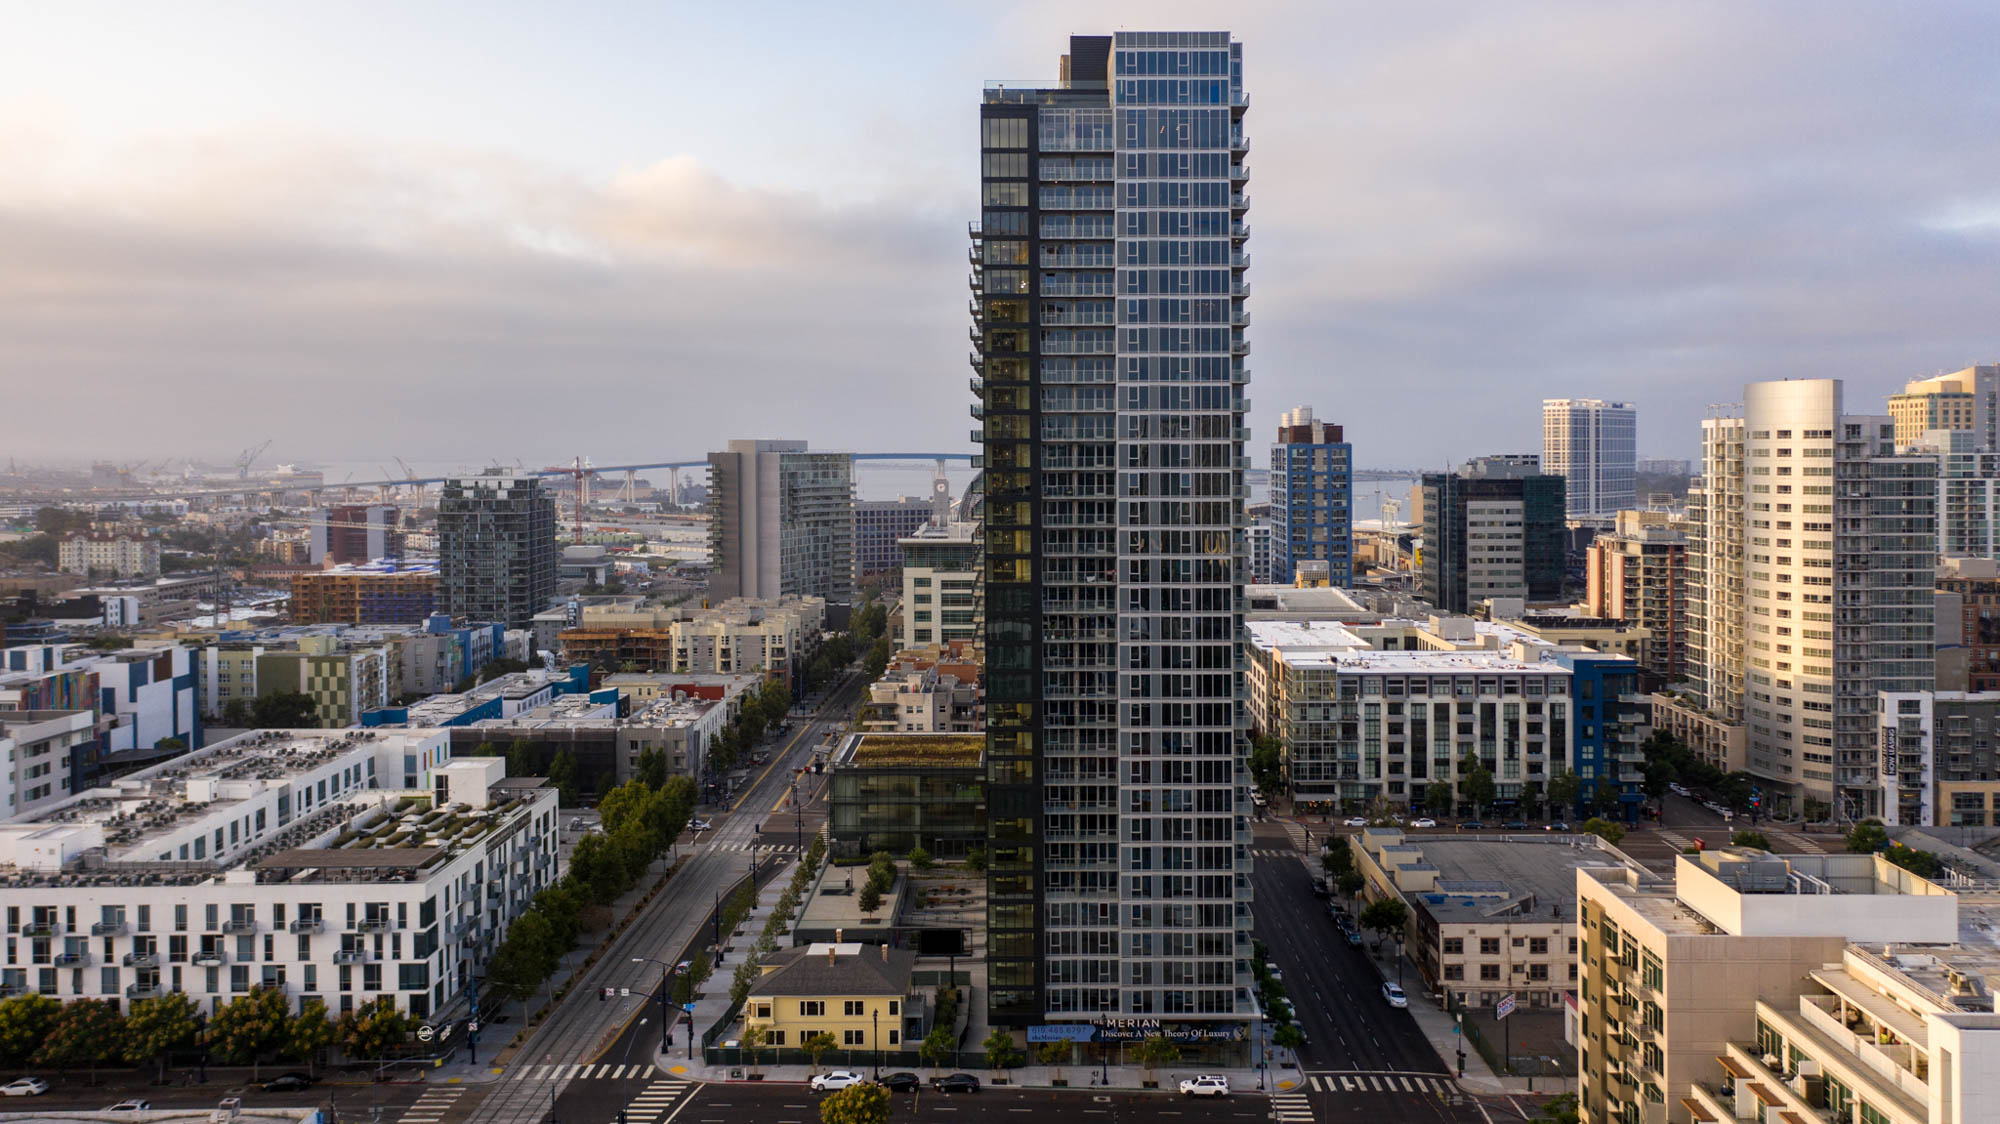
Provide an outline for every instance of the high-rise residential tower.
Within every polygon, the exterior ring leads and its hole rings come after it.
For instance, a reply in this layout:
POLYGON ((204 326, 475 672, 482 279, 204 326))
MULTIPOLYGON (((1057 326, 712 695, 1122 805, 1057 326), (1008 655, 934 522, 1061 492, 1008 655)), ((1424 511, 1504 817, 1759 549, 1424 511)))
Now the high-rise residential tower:
POLYGON ((831 609, 853 603, 855 568, 855 520, 852 455, 844 453, 809 452, 805 441, 733 440, 727 451, 710 453, 710 527, 711 567, 708 589, 712 603, 736 597, 770 599, 789 594, 824 598, 831 609))
POLYGON ((1239 693, 1244 555, 1246 172, 1240 46, 1225 32, 1126 32, 1071 39, 1059 80, 1046 86, 989 83, 980 102, 982 216, 973 229, 974 380, 985 471, 984 533, 988 670, 989 1014, 998 1026, 1140 1018, 1211 1029, 1182 1056, 1220 1061, 1248 1055, 1234 1038, 1251 1020, 1245 706, 1239 693))
POLYGON ((1457 471, 1421 476, 1424 537, 1420 596, 1438 609, 1452 613, 1467 613, 1488 598, 1523 598, 1530 601, 1552 601, 1560 596, 1565 572, 1564 478, 1540 471, 1533 455, 1505 455, 1473 459, 1457 471))
POLYGON ((1296 563, 1303 560, 1326 561, 1331 584, 1344 587, 1352 583, 1352 446, 1344 440, 1343 427, 1314 420, 1310 407, 1300 406, 1282 415, 1271 454, 1270 471, 1272 540, 1271 581, 1282 585, 1292 581, 1296 563))
POLYGON ((1567 515, 1574 519, 1609 519, 1618 511, 1636 507, 1636 411, 1630 404, 1592 399, 1544 399, 1542 471, 1566 478, 1567 515))
POLYGON ((1843 820, 1879 812, 1875 712, 1878 692, 1926 691, 1934 684, 1937 457, 1895 454, 1895 427, 1889 417, 1844 415, 1840 380, 1802 379, 1750 384, 1740 413, 1703 420, 1702 476, 1690 499, 1690 676, 1707 712, 1745 729, 1747 770, 1762 781, 1778 810, 1803 811, 1802 801, 1836 802, 1832 811, 1843 820))
POLYGON ((1912 445, 1933 429, 1971 432, 1974 450, 2000 451, 2000 365, 1977 365, 1947 374, 1909 382, 1901 393, 1890 396, 1887 407, 1894 423, 1897 447, 1912 445))
POLYGON ((445 480, 440 494, 438 524, 440 595, 443 611, 458 619, 503 622, 510 628, 527 628, 534 615, 546 609, 555 592, 557 559, 555 502, 541 477, 495 474, 445 480))

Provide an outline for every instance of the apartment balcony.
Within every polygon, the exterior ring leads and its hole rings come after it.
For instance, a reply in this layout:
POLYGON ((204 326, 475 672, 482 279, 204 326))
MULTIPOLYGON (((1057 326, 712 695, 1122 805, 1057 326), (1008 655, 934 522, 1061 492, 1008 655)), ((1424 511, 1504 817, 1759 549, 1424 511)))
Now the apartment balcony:
POLYGON ((157 998, 163 994, 163 989, 160 984, 156 983, 137 983, 127 986, 126 994, 129 999, 136 1000, 141 1000, 157 998))
POLYGON ((195 952, 191 959, 191 963, 196 966, 207 967, 222 967, 226 962, 225 954, 220 949, 207 949, 195 952))
POLYGON ((968 222, 967 226, 968 236, 973 239, 977 240, 983 237, 982 222, 975 220, 968 222))
POLYGON ((249 934, 257 931, 257 923, 254 918, 244 917, 235 917, 223 923, 222 930, 225 934, 249 934))
POLYGON ((129 967, 150 968, 158 966, 158 957, 156 953, 146 952, 128 952, 122 958, 123 965, 129 967))
POLYGON ((1229 232, 1232 239, 1247 239, 1251 232, 1251 226, 1246 222, 1239 221, 1231 224, 1229 232))
POLYGON ((21 935, 28 938, 51 937, 59 935, 62 931, 62 927, 59 923, 51 921, 37 921, 23 925, 21 929, 21 935))
POLYGON ((1246 166, 1239 164, 1231 165, 1230 172, 1230 180, 1240 182, 1247 181, 1249 173, 1246 166))
POLYGON ((1250 143, 1247 134, 1239 133, 1232 134, 1230 146, 1233 151, 1245 152, 1249 149, 1250 143))
POLYGON ((369 959, 367 950, 359 948, 338 950, 334 953, 333 960, 335 964, 344 964, 348 965, 364 963, 369 959))
POLYGON ((1230 265, 1234 268, 1248 268, 1251 264, 1251 255, 1243 251, 1235 251, 1230 256, 1230 265))
POLYGON ((325 926, 323 917, 308 917, 293 920, 288 927, 290 932, 296 934, 323 932, 325 926))
POLYGON ((1231 195, 1230 202, 1231 211, 1243 211, 1248 209, 1250 204, 1249 196, 1245 192, 1231 195))
POLYGON ((69 967, 73 968, 88 966, 91 960, 91 955, 86 952, 67 952, 57 954, 51 959, 55 967, 69 967))
POLYGON ((1231 346, 1231 354, 1238 356, 1245 356, 1251 353, 1251 345, 1249 341, 1245 340, 1234 340, 1231 346))
POLYGON ((1247 310, 1238 310, 1233 313, 1231 321, 1232 325, 1241 327, 1250 325, 1252 318, 1252 314, 1247 310))
POLYGON ((102 921, 95 923, 91 926, 91 935, 99 937, 124 935, 127 930, 127 924, 121 920, 116 921, 102 921))
POLYGON ((363 918, 358 922, 356 927, 359 932, 368 933, 387 932, 391 927, 391 920, 384 916, 369 916, 363 918))

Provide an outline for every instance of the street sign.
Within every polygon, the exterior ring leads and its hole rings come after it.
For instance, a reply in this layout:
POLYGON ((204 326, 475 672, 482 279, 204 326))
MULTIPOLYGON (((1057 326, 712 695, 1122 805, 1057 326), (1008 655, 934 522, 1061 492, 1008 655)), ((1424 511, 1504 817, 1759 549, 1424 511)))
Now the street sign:
POLYGON ((1496 1004, 1495 1013, 1496 1020, 1506 1018, 1514 1012, 1516 1005, 1516 996, 1512 992, 1501 998, 1496 1004))
POLYGON ((479 1028, 479 1023, 476 1021, 469 1021, 467 1028, 469 1033, 476 1033, 479 1028))
POLYGON ((620 997, 630 997, 631 991, 629 987, 620 987, 619 991, 620 997))
POLYGON ((692 1014, 695 1009, 695 1004, 691 1002, 687 1002, 682 1005, 682 1009, 685 1013, 692 1014))
POLYGON ((416 1035, 420 1042, 427 1042, 431 1041, 434 1035, 434 1031, 432 1027, 428 1025, 421 1025, 417 1028, 416 1035))
POLYGON ((452 1024, 448 1023, 440 1027, 438 1033, 438 1038, 441 1042, 448 1039, 451 1035, 454 1028, 452 1024))

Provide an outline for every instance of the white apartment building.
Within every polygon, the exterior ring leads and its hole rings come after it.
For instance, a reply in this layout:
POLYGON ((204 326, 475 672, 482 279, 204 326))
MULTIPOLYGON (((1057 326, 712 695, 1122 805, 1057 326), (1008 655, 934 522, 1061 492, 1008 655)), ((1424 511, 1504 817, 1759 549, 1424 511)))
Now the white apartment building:
POLYGON ((2000 986, 2000 957, 1989 937, 1996 913, 1991 899, 1963 898, 1872 855, 1784 855, 1734 849, 1678 858, 1672 882, 1627 867, 1578 870, 1579 1117, 1590 1124, 1708 1124, 1752 1120, 1796 1124, 1964 1124, 2000 1119, 2000 1022, 1992 998, 2000 986))
POLYGON ((979 550, 975 524, 956 522, 941 526, 933 524, 897 541, 902 556, 902 648, 909 649, 928 645, 983 640, 983 617, 979 610, 979 550))
POLYGON ((1284 768, 1296 803, 1354 810, 1377 802, 1421 807, 1434 785, 1451 786, 1456 803, 1460 762, 1471 754, 1492 771, 1498 801, 1531 800, 1556 774, 1575 771, 1586 796, 1604 783, 1636 798, 1645 721, 1635 697, 1637 664, 1626 657, 1560 649, 1509 625, 1435 616, 1428 621, 1392 620, 1366 625, 1319 621, 1251 621, 1246 624, 1251 723, 1284 742, 1284 768), (1587 703, 1574 684, 1580 665, 1591 686, 1587 703))
POLYGON ((1703 480, 1690 505, 1690 652, 1696 684, 1707 710, 1746 725, 1747 769, 1774 789, 1778 811, 1805 799, 1837 803, 1835 815, 1851 819, 1879 812, 1874 720, 1877 691, 1925 690, 1933 684, 1933 573, 1936 556, 1936 458, 1896 454, 1893 423, 1886 417, 1844 414, 1839 380, 1805 379, 1750 384, 1740 416, 1704 420, 1703 480))
POLYGON ((511 922, 555 873, 556 795, 537 778, 508 779, 500 758, 451 759, 446 731, 253 731, 0 824, 0 898, 8 931, 0 992, 129 1002, 179 990, 211 1010, 255 989, 281 989, 293 1006, 316 997, 337 1013, 386 997, 414 1017, 448 1013, 511 922))
POLYGON ((1593 399, 1545 399, 1542 404, 1543 432, 1542 472, 1566 477, 1567 514, 1570 518, 1611 519, 1619 511, 1636 507, 1636 410, 1631 404, 1593 399))
POLYGON ((5 816, 27 813, 65 798, 72 792, 79 757, 87 755, 101 733, 94 709, 45 711, 0 711, 0 755, 4 755, 4 768, 0 768, 0 792, 4 793, 5 816))
POLYGON ((80 533, 65 537, 58 545, 58 564, 62 571, 88 577, 130 579, 159 577, 161 552, 159 540, 138 536, 80 533))
POLYGON ((826 602, 823 598, 786 596, 772 599, 732 599, 677 620, 671 624, 672 668, 674 672, 725 674, 758 670, 790 676, 795 658, 815 647, 824 625, 826 602))

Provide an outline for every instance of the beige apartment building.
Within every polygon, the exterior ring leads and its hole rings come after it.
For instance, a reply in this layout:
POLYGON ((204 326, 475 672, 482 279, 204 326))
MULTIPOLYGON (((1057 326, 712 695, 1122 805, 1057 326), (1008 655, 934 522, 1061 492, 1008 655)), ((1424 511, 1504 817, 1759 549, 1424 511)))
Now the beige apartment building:
POLYGON ((1916 444, 1929 430, 1956 430, 1972 432, 1976 447, 1989 450, 2000 448, 2000 404, 2000 365, 1975 365, 1948 374, 1909 382, 1902 392, 1888 398, 1888 412, 1894 423, 1894 439, 1899 448, 1916 444))
POLYGON ((1659 512, 1619 511, 1613 532, 1599 535, 1587 549, 1584 613, 1591 617, 1626 621, 1647 633, 1648 643, 1641 664, 1668 682, 1679 682, 1687 673, 1687 652, 1689 563, 1687 537, 1659 512))
POLYGON ((1628 867, 1578 869, 1578 1034, 1581 1120, 1625 1124, 1756 1121, 1789 1124, 1968 1124, 2000 1117, 2000 1021, 1991 1008, 2000 963, 1986 934, 1990 906, 1962 909, 1961 898, 1874 855, 1772 855, 1747 848, 1680 857, 1672 882, 1628 867))

